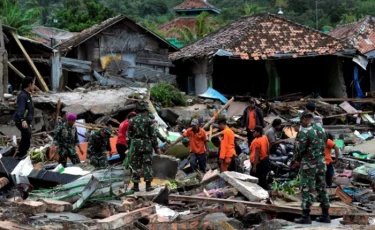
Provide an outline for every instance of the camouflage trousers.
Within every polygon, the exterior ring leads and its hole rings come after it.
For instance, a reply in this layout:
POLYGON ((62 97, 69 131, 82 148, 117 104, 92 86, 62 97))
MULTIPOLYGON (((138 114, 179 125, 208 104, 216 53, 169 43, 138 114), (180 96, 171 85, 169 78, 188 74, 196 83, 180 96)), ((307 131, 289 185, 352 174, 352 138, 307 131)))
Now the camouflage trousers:
POLYGON ((96 168, 106 168, 108 167, 108 163, 106 153, 102 153, 101 151, 100 153, 94 152, 90 152, 92 153, 88 154, 88 158, 90 162, 90 164, 94 166, 96 168))
POLYGON ((319 156, 313 159, 310 158, 306 159, 302 159, 300 179, 301 179, 301 183, 302 199, 301 207, 303 210, 310 209, 311 205, 318 200, 320 201, 320 206, 323 208, 329 208, 330 206, 328 194, 326 187, 325 174, 326 176, 326 166, 324 156, 319 156))
POLYGON ((134 152, 130 161, 130 166, 132 170, 132 179, 133 183, 139 183, 140 181, 140 176, 143 169, 144 181, 146 182, 150 182, 153 180, 152 161, 152 150, 151 143, 148 141, 138 140, 134 140, 134 152))
POLYGON ((68 166, 67 165, 67 158, 69 158, 70 159, 72 164, 76 164, 80 163, 80 160, 78 155, 74 147, 67 148, 62 146, 60 146, 58 147, 59 153, 59 163, 64 167, 68 166))

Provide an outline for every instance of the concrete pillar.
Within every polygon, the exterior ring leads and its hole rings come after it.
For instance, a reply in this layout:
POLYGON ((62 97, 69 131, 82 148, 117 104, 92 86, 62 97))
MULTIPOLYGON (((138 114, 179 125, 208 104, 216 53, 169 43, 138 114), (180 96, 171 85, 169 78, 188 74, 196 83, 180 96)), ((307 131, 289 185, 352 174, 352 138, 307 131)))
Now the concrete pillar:
POLYGON ((346 98, 347 96, 346 86, 343 71, 343 63, 340 57, 332 57, 333 61, 327 61, 327 63, 326 70, 329 75, 328 74, 328 79, 326 79, 326 86, 328 91, 327 94, 328 97, 346 98))
POLYGON ((55 52, 51 57, 51 61, 52 69, 51 67, 52 85, 52 89, 53 91, 57 91, 59 89, 61 76, 62 75, 61 62, 61 56, 59 52, 55 52))
POLYGON ((196 62, 194 62, 193 71, 193 73, 195 77, 195 94, 197 95, 202 94, 206 92, 208 88, 208 81, 207 68, 208 62, 206 58, 204 59, 202 59, 196 62))
POLYGON ((271 98, 278 97, 280 94, 280 79, 277 73, 276 65, 275 65, 274 61, 270 60, 266 60, 265 62, 267 74, 269 80, 268 91, 267 93, 269 98, 271 98))

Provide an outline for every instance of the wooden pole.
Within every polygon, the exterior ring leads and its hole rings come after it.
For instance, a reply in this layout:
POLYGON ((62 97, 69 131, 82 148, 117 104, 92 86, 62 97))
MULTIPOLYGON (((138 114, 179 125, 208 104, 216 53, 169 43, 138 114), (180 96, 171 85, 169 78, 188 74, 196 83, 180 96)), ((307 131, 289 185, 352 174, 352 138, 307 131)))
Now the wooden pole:
POLYGON ((56 112, 56 124, 58 121, 58 119, 60 115, 61 103, 61 98, 59 98, 57 103, 56 112))
MULTIPOLYGON (((20 72, 15 66, 8 61, 8 63, 7 61, 8 65, 17 75, 23 79, 25 78, 25 75, 20 72)), ((37 91, 42 91, 36 86, 34 86, 37 91)))
MULTIPOLYGON (((224 110, 229 107, 230 104, 234 101, 234 97, 232 97, 217 113, 218 114, 219 114, 224 110)), ((216 117, 214 117, 216 116, 212 117, 210 121, 204 125, 203 129, 207 128, 209 125, 215 121, 216 117)))
POLYGON ((47 85, 36 67, 34 63, 25 49, 15 33, 15 32, 11 31, 12 35, 19 47, 23 53, 25 57, 29 63, 32 69, 36 75, 38 79, 39 83, 41 83, 42 87, 43 90, 47 92, 49 91, 49 89, 47 85))
POLYGON ((213 131, 213 127, 214 126, 210 125, 209 134, 209 141, 211 141, 213 131))
POLYGON ((371 114, 375 112, 373 111, 363 111, 363 112, 347 113, 340 114, 327 116, 322 119, 331 118, 340 117, 348 115, 352 115, 367 114, 371 114))

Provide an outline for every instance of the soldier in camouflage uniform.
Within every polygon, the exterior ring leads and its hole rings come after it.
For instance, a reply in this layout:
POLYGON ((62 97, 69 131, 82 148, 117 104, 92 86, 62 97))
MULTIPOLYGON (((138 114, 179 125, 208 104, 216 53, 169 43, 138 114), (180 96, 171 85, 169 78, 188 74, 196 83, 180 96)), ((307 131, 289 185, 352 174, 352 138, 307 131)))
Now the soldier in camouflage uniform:
POLYGON ((103 129, 96 131, 92 133, 89 139, 88 144, 87 156, 90 161, 90 164, 97 168, 104 168, 108 166, 107 157, 107 151, 111 152, 110 140, 109 139, 113 131, 109 128, 103 128, 103 129))
POLYGON ((60 123, 55 133, 54 142, 58 145, 59 155, 59 163, 64 167, 68 166, 67 165, 67 158, 69 157, 73 165, 74 164, 80 163, 80 160, 76 152, 75 147, 76 146, 78 146, 81 153, 82 155, 83 153, 79 145, 78 134, 77 130, 74 124, 77 118, 75 114, 69 114, 65 123, 60 123))
POLYGON ((132 189, 135 192, 139 191, 139 186, 140 178, 139 174, 142 168, 143 169, 144 175, 144 180, 146 183, 146 191, 151 191, 155 189, 150 185, 153 179, 152 164, 152 157, 153 149, 158 153, 160 153, 160 149, 158 147, 157 134, 153 120, 149 116, 148 107, 146 103, 142 102, 138 104, 138 110, 139 114, 130 120, 129 125, 127 137, 133 142, 134 152, 130 161, 130 166, 133 174, 132 179, 134 186, 132 189))
POLYGON ((315 199, 315 192, 317 193, 318 199, 321 203, 322 212, 322 216, 315 221, 329 223, 331 222, 328 211, 330 207, 328 195, 326 188, 325 176, 326 172, 325 155, 325 145, 327 138, 324 129, 316 125, 311 126, 313 115, 311 112, 303 112, 301 119, 301 129, 296 138, 295 145, 295 161, 301 162, 300 175, 301 182, 302 200, 301 207, 303 211, 303 217, 295 219, 295 222, 301 224, 311 224, 310 212, 310 208, 315 199))

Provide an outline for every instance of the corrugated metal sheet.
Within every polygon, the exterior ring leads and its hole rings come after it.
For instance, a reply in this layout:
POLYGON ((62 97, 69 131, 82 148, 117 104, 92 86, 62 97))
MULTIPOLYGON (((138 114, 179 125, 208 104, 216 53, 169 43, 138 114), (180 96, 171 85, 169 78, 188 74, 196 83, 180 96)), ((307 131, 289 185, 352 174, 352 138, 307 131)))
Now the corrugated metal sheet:
POLYGON ((86 74, 91 73, 91 66, 92 62, 91 61, 87 61, 69 58, 63 57, 61 59, 62 64, 62 68, 65 70, 78 73, 86 74))

